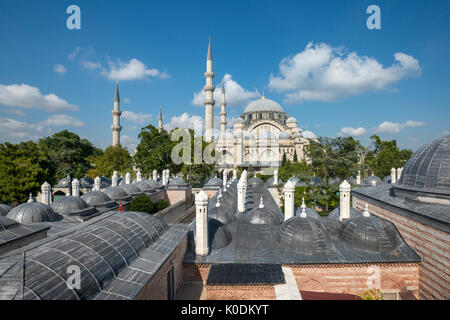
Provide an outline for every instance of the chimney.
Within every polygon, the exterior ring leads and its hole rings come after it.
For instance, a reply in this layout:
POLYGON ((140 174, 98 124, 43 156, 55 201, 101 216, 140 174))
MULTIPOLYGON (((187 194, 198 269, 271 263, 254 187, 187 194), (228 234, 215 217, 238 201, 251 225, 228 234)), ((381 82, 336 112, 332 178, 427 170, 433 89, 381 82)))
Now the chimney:
POLYGON ((391 171, 391 184, 395 184, 397 179, 397 173, 395 168, 392 168, 391 171))
POLYGON ((157 170, 153 170, 153 180, 157 181, 157 177, 158 173, 157 170))
POLYGON ((117 187, 118 185, 118 175, 117 171, 115 171, 113 172, 112 181, 112 187, 117 187))
POLYGON ((136 180, 137 182, 141 182, 142 180, 142 175, 140 171, 138 171, 136 176, 137 176, 136 180))
POLYGON ((284 188, 284 192, 285 202, 284 206, 285 216, 285 221, 289 220, 290 218, 294 217, 294 202, 295 184, 290 180, 285 184, 284 188))
POLYGON ((350 217, 350 196, 351 186, 345 179, 339 187, 340 199, 340 215, 339 220, 341 221, 344 219, 349 219, 350 217))
POLYGON ((94 181, 94 191, 100 191, 101 185, 101 178, 97 176, 94 181))
POLYGON ((48 205, 52 204, 51 203, 51 185, 47 182, 45 182, 41 187, 42 198, 41 203, 48 205))
POLYGON ((356 178, 356 182, 358 186, 359 185, 361 184, 361 172, 362 171, 358 170, 358 174, 356 178))
POLYGON ((131 174, 128 172, 127 171, 125 178, 125 182, 127 185, 131 183, 131 174))
POLYGON ((233 180, 237 180, 237 171, 235 168, 233 171, 233 180))
POLYGON ((403 169, 404 168, 398 168, 397 171, 397 182, 401 181, 400 180, 403 169))
POLYGON ((202 190, 195 196, 196 214, 196 225, 195 246, 195 250, 196 254, 200 256, 204 256, 208 255, 209 250, 208 243, 208 220, 207 213, 208 197, 206 193, 202 190))
POLYGON ((274 186, 278 185, 278 170, 276 169, 275 168, 274 175, 273 185, 276 185, 274 186))
POLYGON ((80 195, 80 183, 78 179, 74 179, 72 182, 72 196, 79 197, 80 195))
POLYGON ((238 212, 243 213, 245 212, 245 196, 246 184, 245 180, 243 176, 242 175, 237 185, 238 194, 237 201, 238 212))

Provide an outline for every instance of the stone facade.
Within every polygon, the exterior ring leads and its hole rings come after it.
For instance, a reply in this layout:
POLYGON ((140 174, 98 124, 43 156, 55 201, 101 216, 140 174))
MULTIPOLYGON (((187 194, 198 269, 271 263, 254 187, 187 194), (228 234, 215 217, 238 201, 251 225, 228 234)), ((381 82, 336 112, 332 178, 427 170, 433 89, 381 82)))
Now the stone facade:
POLYGON ((420 279, 420 299, 439 299, 446 300, 450 299, 450 238, 450 234, 400 215, 394 212, 353 196, 353 206, 357 209, 365 208, 367 202, 370 212, 394 223, 404 239, 413 250, 419 254, 422 259, 419 275, 420 279))

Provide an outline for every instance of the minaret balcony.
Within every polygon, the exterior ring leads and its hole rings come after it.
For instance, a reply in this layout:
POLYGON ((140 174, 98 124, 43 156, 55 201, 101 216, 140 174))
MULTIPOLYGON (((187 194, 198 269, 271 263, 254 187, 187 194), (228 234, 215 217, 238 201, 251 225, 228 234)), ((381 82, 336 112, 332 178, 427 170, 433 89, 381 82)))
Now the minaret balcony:
POLYGON ((113 110, 112 113, 114 116, 119 116, 120 117, 122 113, 120 110, 113 110))
POLYGON ((205 77, 208 78, 214 78, 214 72, 205 72, 205 77))
POLYGON ((207 98, 204 100, 204 104, 214 105, 215 104, 215 100, 212 98, 207 98))
POLYGON ((204 87, 204 91, 213 91, 215 90, 215 86, 214 85, 210 85, 206 84, 204 87))
POLYGON ((120 125, 111 125, 111 130, 114 131, 120 131, 122 130, 122 126, 120 125))

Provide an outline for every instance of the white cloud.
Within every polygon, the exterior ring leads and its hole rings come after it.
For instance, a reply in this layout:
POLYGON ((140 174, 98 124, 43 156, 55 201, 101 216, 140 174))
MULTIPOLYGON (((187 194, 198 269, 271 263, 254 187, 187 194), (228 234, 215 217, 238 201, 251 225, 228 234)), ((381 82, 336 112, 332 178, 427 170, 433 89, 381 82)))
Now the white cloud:
POLYGON ((341 130, 338 134, 338 136, 349 136, 358 137, 364 135, 367 131, 366 129, 362 127, 356 128, 349 127, 345 127, 341 129, 341 130))
POLYGON ((445 135, 450 135, 450 131, 446 130, 444 130, 443 133, 445 135))
POLYGON ((152 115, 150 114, 137 113, 130 111, 123 111, 121 117, 129 122, 140 123, 140 124, 148 122, 152 119, 152 115))
POLYGON ((57 114, 49 117, 49 118, 42 122, 43 125, 45 125, 61 127, 65 126, 80 127, 84 126, 84 123, 78 119, 74 117, 62 114, 57 114))
POLYGON ((109 70, 103 69, 102 74, 112 80, 119 80, 124 81, 131 80, 148 79, 148 77, 157 77, 161 79, 166 79, 170 77, 167 73, 159 71, 158 69, 147 69, 146 65, 142 62, 134 58, 127 62, 122 62, 118 58, 116 62, 109 60, 109 70))
POLYGON ((420 75, 421 69, 418 61, 413 57, 403 53, 394 53, 396 63, 389 67, 385 67, 373 58, 365 56, 358 56, 357 52, 345 53, 344 48, 334 48, 325 43, 315 44, 310 42, 303 51, 295 55, 284 58, 279 65, 280 76, 270 75, 269 87, 278 92, 286 92, 286 102, 290 103, 308 101, 332 101, 339 98, 352 96, 369 91, 389 90, 389 86, 405 78, 420 75))
POLYGON ((418 127, 423 126, 426 124, 422 122, 413 121, 409 120, 404 123, 395 123, 387 121, 384 122, 379 125, 376 129, 376 133, 384 133, 389 134, 398 133, 402 130, 408 127, 418 127))
POLYGON ((43 96, 38 88, 24 84, 0 85, 0 103, 7 106, 24 108, 29 109, 34 107, 48 112, 71 111, 75 111, 80 110, 78 106, 69 103, 65 100, 60 98, 52 93, 43 96))
POLYGON ((82 67, 86 68, 84 69, 93 70, 102 69, 102 64, 98 62, 86 61, 81 61, 80 63, 82 67))
POLYGON ((128 148, 129 152, 134 153, 136 148, 138 144, 138 140, 135 138, 126 135, 122 135, 124 136, 121 136, 121 145, 126 148, 128 148))
POLYGON ((191 116, 190 117, 188 113, 183 113, 181 116, 177 117, 176 116, 171 118, 171 120, 168 124, 164 125, 164 128, 169 131, 175 128, 180 128, 193 129, 197 132, 202 130, 203 120, 203 118, 199 116, 191 116))
POLYGON ((0 127, 0 141, 7 141, 13 143, 26 140, 37 140, 44 130, 44 126, 37 124, 31 124, 24 122, 8 118, 0 118, 0 123, 2 124, 0 127))
POLYGON ((53 66, 53 69, 55 73, 61 74, 65 74, 67 71, 66 67, 64 65, 60 64, 57 64, 53 66))
POLYGON ((311 131, 307 130, 305 131, 303 131, 302 134, 304 138, 312 139, 316 139, 317 137, 315 133, 311 131))
POLYGON ((130 103, 131 100, 128 98, 124 98, 122 99, 123 103, 127 104, 130 103))
MULTIPOLYGON (((232 80, 232 76, 230 74, 226 74, 223 78, 224 85, 225 87, 227 106, 241 106, 246 103, 251 99, 255 99, 260 97, 260 93, 256 90, 254 91, 250 91, 243 88, 236 81, 232 80)), ((191 103, 197 106, 204 106, 205 92, 202 90, 194 94, 194 97, 191 103)), ((216 101, 216 106, 220 105, 221 99, 221 84, 216 87, 214 94, 214 98, 216 101)))

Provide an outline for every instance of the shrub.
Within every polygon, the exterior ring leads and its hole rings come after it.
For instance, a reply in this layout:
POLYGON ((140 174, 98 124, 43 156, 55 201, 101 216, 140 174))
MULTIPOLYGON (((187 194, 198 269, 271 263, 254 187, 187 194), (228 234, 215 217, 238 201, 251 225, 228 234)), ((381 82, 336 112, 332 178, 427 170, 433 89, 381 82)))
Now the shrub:
POLYGON ((130 210, 133 211, 143 212, 152 214, 155 213, 155 205, 154 205, 149 197, 145 195, 143 195, 134 198, 131 203, 130 210))
POLYGON ((384 300, 383 296, 380 289, 369 289, 361 294, 360 296, 362 300, 384 300))
POLYGON ((157 206, 157 212, 158 212, 170 206, 170 202, 164 199, 160 199, 162 200, 158 201, 157 206))

